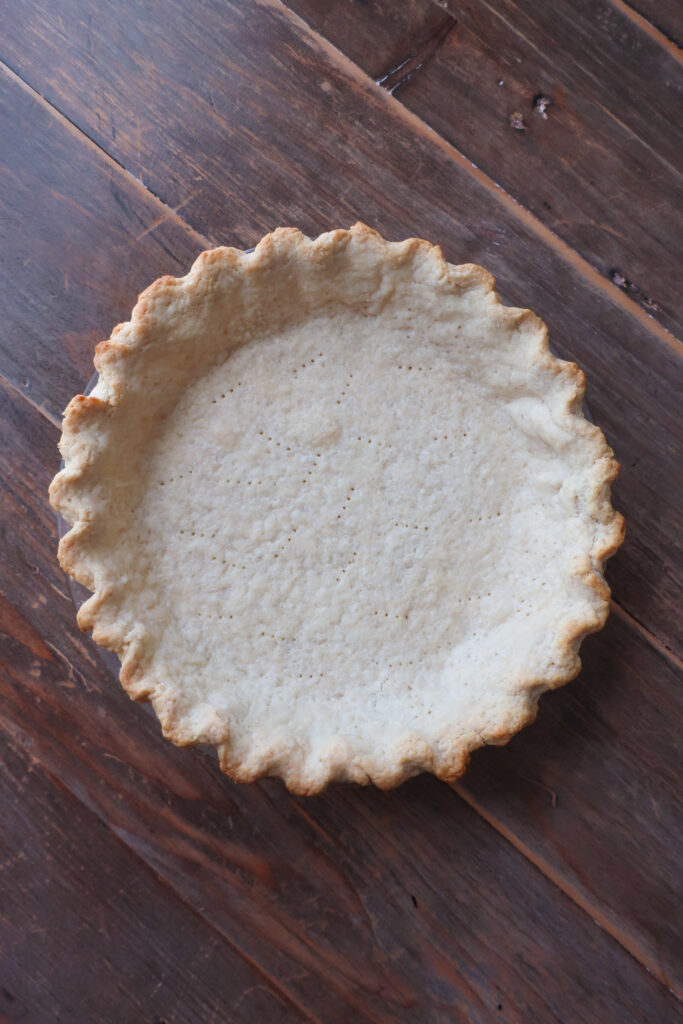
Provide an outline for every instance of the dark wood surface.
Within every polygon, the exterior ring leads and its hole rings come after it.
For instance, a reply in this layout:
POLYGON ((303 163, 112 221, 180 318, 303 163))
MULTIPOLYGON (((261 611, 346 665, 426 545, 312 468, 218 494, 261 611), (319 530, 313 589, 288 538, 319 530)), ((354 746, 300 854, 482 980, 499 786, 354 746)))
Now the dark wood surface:
POLYGON ((672 4, 483 2, 263 2, 125 3, 30 0, 14 8, 0 40, 3 256, 1 264, 0 447, 0 1021, 377 1021, 674 1021, 681 1017, 681 817, 680 412, 681 370, 679 269, 680 143, 676 122, 680 69, 672 4), (390 794, 341 788, 311 800, 290 797, 276 781, 241 788, 223 779, 209 756, 164 743, 154 717, 130 703, 75 625, 72 598, 55 558, 56 526, 45 492, 57 465, 60 410, 90 377, 93 345, 128 314, 138 291, 161 273, 183 273, 199 250, 217 242, 248 246, 277 224, 292 223, 311 233, 361 217, 393 239, 417 233, 440 243, 449 259, 480 261, 495 273, 505 300, 533 307, 547 320, 556 350, 577 360, 589 375, 589 404, 623 464, 613 500, 628 519, 627 542, 609 569, 614 611, 605 631, 585 643, 583 672, 571 686, 543 698, 538 721, 504 748, 481 750, 455 788, 421 777, 390 794), (510 126, 518 106, 526 127, 510 126), (551 99, 542 117, 536 93, 551 99))
POLYGON ((648 31, 653 29, 661 34, 675 46, 680 47, 683 39, 683 17, 679 0, 618 0, 619 6, 641 17, 643 26, 648 31))
POLYGON ((535 216, 668 327, 680 330, 683 313, 679 271, 683 248, 677 214, 683 204, 683 182, 675 170, 683 144, 683 73, 677 53, 663 45, 610 0, 559 0, 548 5, 531 0, 449 0, 438 8, 429 0, 411 0, 401 20, 389 17, 396 5, 390 0, 377 0, 361 5, 344 5, 346 18, 336 17, 337 5, 320 5, 314 0, 291 0, 296 10, 474 163, 533 212, 535 216), (391 39, 377 38, 381 11, 394 31, 391 39))
MULTIPOLYGON (((568 249, 413 116, 278 5, 209 5, 214 18, 193 19, 185 4, 175 7, 173 48, 166 46, 162 22, 149 4, 138 4, 127 21, 109 16, 79 18, 76 2, 63 0, 70 13, 52 31, 39 11, 29 21, 36 54, 30 68, 21 63, 21 73, 66 115, 208 239, 250 246, 276 224, 293 223, 312 233, 362 217, 391 238, 419 234, 439 242, 452 261, 476 260, 496 274, 502 294, 510 301, 531 307, 547 320, 556 350, 578 360, 589 375, 588 399, 624 467, 614 493, 628 519, 631 544, 614 559, 611 576, 624 607, 668 646, 681 640, 681 617, 676 613, 677 579, 671 545, 680 545, 683 534, 675 436, 681 382, 680 343, 625 294, 568 249), (193 61, 197 46, 202 50, 202 74, 192 87, 193 61), (67 65, 59 59, 64 49, 71 54, 67 65), (87 48, 100 55, 95 65, 87 48)), ((48 218, 54 217, 51 161, 42 156, 31 169, 48 218)), ((44 139, 24 139, 20 131, 12 135, 12 146, 43 146, 44 139)), ((87 187, 63 171, 74 202, 87 187)), ((17 181, 25 186, 27 170, 23 165, 17 181)), ((62 222, 58 214, 55 229, 61 241, 62 222)), ((57 415, 67 395, 52 407, 57 415)), ((42 217, 34 229, 46 233, 42 217)), ((97 188, 92 203, 103 201, 97 188)))

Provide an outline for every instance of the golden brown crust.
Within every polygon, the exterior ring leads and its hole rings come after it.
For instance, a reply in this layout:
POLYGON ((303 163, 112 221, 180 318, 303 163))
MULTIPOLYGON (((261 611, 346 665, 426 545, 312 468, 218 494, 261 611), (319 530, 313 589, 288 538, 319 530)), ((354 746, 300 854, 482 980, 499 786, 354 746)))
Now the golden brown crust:
MULTIPOLYGON (((389 788, 424 769, 450 781, 464 772, 472 750, 485 743, 501 744, 535 718, 539 694, 572 679, 580 669, 578 651, 584 636, 603 627, 609 608, 609 590, 603 576, 604 563, 618 548, 624 537, 624 519, 612 509, 608 492, 619 468, 600 430, 583 419, 581 408, 586 378, 576 365, 558 359, 549 351, 547 328, 531 311, 502 307, 491 275, 478 265, 447 265, 439 248, 417 238, 391 245, 366 226, 359 223, 349 230, 335 230, 310 241, 293 228, 280 228, 260 241, 251 257, 228 247, 201 253, 185 278, 162 277, 141 294, 128 323, 121 324, 95 350, 95 366, 100 376, 95 395, 74 397, 65 411, 60 447, 66 464, 50 486, 50 502, 73 526, 58 546, 61 567, 94 593, 78 612, 79 627, 93 630, 94 640, 121 657, 121 683, 134 700, 152 700, 166 737, 178 745, 209 741, 218 747, 221 769, 237 781, 251 781, 263 775, 280 775, 294 793, 317 793, 334 779, 389 788), (593 527, 592 542, 574 568, 574 575, 591 597, 580 604, 580 615, 564 620, 556 640, 554 662, 544 672, 515 680, 507 703, 502 702, 493 718, 464 733, 460 724, 435 747, 419 735, 405 735, 375 757, 357 756, 340 737, 312 756, 280 739, 239 752, 233 750, 228 718, 205 705, 189 716, 173 689, 149 670, 147 628, 140 622, 128 622, 121 605, 118 616, 104 611, 120 600, 115 581, 103 577, 91 550, 97 539, 100 481, 115 466, 106 444, 107 421, 123 403, 140 404, 145 396, 136 389, 139 367, 149 376, 160 336, 171 319, 182 320, 187 308, 198 309, 213 301, 225 301, 239 327, 242 290, 267 289, 272 272, 292 266, 292 290, 305 312, 310 283, 334 274, 350 244, 371 249, 379 258, 382 271, 374 281, 354 281, 354 287, 367 289, 368 310, 380 310, 391 294, 391 270, 410 264, 416 279, 451 292, 475 292, 499 329, 513 332, 528 354, 529 363, 543 368, 562 382, 563 405, 555 414, 566 432, 589 443, 592 455, 574 500, 593 527)), ((173 381, 180 381, 188 358, 180 342, 167 350, 170 403, 174 401, 173 381)), ((192 355, 204 370, 216 356, 207 348, 192 355)), ((258 315, 251 315, 250 325, 258 330, 258 315)), ((161 406, 157 412, 160 421, 167 414, 161 406)))

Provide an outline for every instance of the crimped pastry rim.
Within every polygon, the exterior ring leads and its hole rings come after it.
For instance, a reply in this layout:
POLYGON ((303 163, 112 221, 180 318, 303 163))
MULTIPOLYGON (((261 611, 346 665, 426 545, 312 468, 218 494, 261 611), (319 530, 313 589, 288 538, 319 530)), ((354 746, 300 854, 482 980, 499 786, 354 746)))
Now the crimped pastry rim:
MULTIPOLYGON (((336 752, 325 769, 310 773, 305 764, 288 764, 280 751, 267 751, 247 763, 234 759, 228 742, 217 742, 221 768, 236 781, 251 781, 263 775, 279 774, 294 793, 317 793, 334 779, 391 787, 420 770, 429 770, 442 779, 453 780, 464 772, 472 750, 485 743, 501 744, 535 718, 539 694, 569 681, 579 672, 578 648, 586 635, 603 627, 609 611, 609 590, 603 576, 603 564, 618 548, 624 536, 624 520, 609 504, 609 488, 619 468, 602 434, 597 430, 593 462, 586 476, 589 510, 601 527, 595 531, 593 547, 587 553, 588 567, 581 571, 595 598, 590 616, 565 623, 561 641, 569 667, 519 687, 516 712, 506 714, 486 731, 455 744, 447 757, 437 757, 422 740, 404 743, 391 762, 380 764, 346 762, 336 752)), ((160 278, 140 295, 129 323, 115 328, 109 340, 96 347, 95 365, 109 398, 75 396, 65 411, 60 448, 65 456, 65 468, 56 475, 50 487, 50 500, 56 510, 68 520, 72 495, 82 473, 98 458, 94 446, 80 443, 83 426, 104 425, 125 384, 126 353, 119 340, 125 330, 128 354, 148 341, 148 313, 171 290, 193 287, 204 274, 220 272, 221 265, 238 266, 245 254, 238 250, 222 248, 202 252, 185 278, 160 278), (110 380, 110 358, 116 355, 118 380, 110 380)), ((141 655, 135 644, 123 643, 117 636, 103 632, 97 615, 103 599, 95 586, 93 597, 79 610, 78 621, 82 629, 94 628, 94 639, 121 658, 120 682, 134 700, 152 700, 166 737, 178 745, 206 743, 206 736, 193 736, 174 716, 173 699, 157 689, 152 694, 139 674, 141 655)), ((252 276, 278 258, 279 247, 286 245, 288 259, 320 263, 333 248, 353 242, 380 248, 389 260, 400 245, 388 243, 365 225, 358 224, 348 231, 333 231, 311 241, 294 229, 280 229, 264 237, 253 252, 248 271, 252 276)), ((567 378, 567 414, 579 431, 586 422, 581 412, 585 381, 580 370, 549 353, 546 326, 533 314, 500 306, 500 316, 531 319, 539 340, 538 359, 558 365, 567 378)), ((59 561, 65 571, 92 590, 92 572, 80 542, 88 532, 90 518, 87 509, 78 516, 59 546, 59 561)), ((452 274, 466 281, 473 280, 498 302, 490 273, 472 265, 449 267, 438 248, 416 238, 400 244, 405 251, 428 255, 436 275, 452 274)))

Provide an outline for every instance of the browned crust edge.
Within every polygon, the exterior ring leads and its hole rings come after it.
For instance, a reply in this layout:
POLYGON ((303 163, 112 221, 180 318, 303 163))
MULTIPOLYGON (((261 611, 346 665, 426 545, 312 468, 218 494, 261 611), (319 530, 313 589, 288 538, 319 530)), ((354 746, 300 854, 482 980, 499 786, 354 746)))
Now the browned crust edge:
POLYGON ((253 751, 247 761, 235 759, 219 730, 213 740, 218 750, 221 769, 237 782, 252 782, 265 775, 282 777, 291 791, 303 795, 321 792, 331 781, 347 781, 390 789, 423 770, 451 782, 464 773, 472 751, 483 744, 505 744, 515 733, 535 719, 540 694, 572 680, 580 670, 579 648, 585 636, 602 628, 608 616, 610 592, 603 575, 604 562, 616 552, 624 539, 624 519, 610 504, 610 488, 619 467, 601 431, 587 422, 580 411, 586 380, 577 365, 557 359, 549 350, 546 325, 528 310, 503 307, 495 292, 495 279, 483 268, 470 264, 455 266, 447 264, 439 248, 419 238, 391 244, 361 222, 348 230, 335 230, 310 240, 294 228, 280 228, 264 237, 246 263, 242 251, 223 247, 201 253, 185 278, 162 277, 140 294, 129 323, 117 325, 109 339, 97 345, 94 360, 106 398, 76 395, 65 409, 60 446, 66 464, 50 483, 50 504, 73 525, 59 544, 59 560, 63 569, 94 593, 79 611, 78 622, 81 629, 93 629, 94 641, 116 653, 121 660, 120 681, 133 700, 152 700, 165 736, 178 746, 207 741, 207 735, 193 736, 176 716, 172 692, 149 684, 141 672, 143 636, 129 633, 125 638, 103 627, 99 614, 107 594, 95 585, 94 573, 82 544, 90 528, 90 512, 77 487, 86 469, 97 463, 97 446, 92 443, 92 428, 101 429, 126 390, 126 358, 153 337, 156 307, 181 289, 191 293, 207 275, 225 272, 257 275, 286 253, 286 258, 318 265, 352 241, 376 248, 389 264, 419 257, 426 261, 435 280, 447 279, 450 286, 461 289, 476 287, 489 297, 498 319, 533 330, 537 344, 537 360, 566 379, 566 420, 575 432, 591 438, 595 458, 587 471, 585 493, 586 507, 595 524, 593 546, 576 572, 594 593, 594 603, 583 618, 564 622, 559 640, 559 667, 540 678, 526 679, 515 688, 515 706, 494 725, 464 742, 458 733, 440 754, 421 738, 409 736, 392 750, 390 761, 351 758, 343 741, 335 741, 311 767, 299 751, 278 747, 253 751))

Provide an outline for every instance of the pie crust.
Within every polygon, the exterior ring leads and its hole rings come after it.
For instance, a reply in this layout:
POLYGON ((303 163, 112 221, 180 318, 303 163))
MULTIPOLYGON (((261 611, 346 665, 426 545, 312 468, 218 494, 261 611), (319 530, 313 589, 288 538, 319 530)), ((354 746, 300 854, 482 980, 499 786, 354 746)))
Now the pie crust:
POLYGON ((623 519, 611 508, 609 492, 618 467, 601 431, 582 416, 583 373, 549 352, 545 325, 531 312, 502 306, 489 273, 475 265, 447 265, 439 248, 417 238, 390 244, 363 224, 310 239, 290 228, 267 235, 251 254, 224 247, 201 254, 185 278, 161 277, 141 295, 130 319, 96 348, 97 386, 89 396, 77 395, 66 409, 60 446, 65 464, 50 486, 51 503, 73 526, 58 546, 61 565, 93 594, 79 610, 78 625, 121 659, 121 683, 134 700, 151 700, 166 736, 175 743, 216 745, 222 769, 236 781, 279 775, 293 792, 312 795, 335 779, 390 788, 424 769, 451 781, 463 772, 474 747, 504 743, 535 716, 539 694, 576 676, 581 640, 606 622, 609 597, 602 566, 623 540, 623 519))

